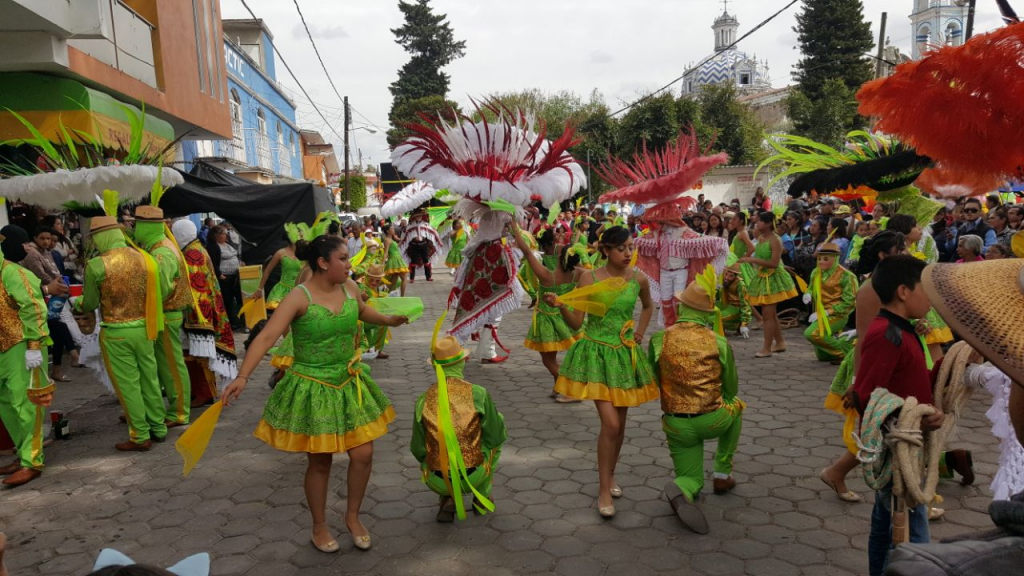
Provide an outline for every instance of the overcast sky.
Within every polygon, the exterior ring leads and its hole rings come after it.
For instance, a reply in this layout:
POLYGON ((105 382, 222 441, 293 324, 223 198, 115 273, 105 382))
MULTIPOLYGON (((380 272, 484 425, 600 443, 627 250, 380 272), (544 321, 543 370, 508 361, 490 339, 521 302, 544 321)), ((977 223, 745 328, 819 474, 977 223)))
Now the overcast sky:
MULTIPOLYGON (((550 92, 570 90, 586 95, 596 88, 614 109, 680 76, 687 66, 713 52, 712 21, 724 11, 721 0, 432 0, 435 12, 446 13, 457 38, 466 40, 466 56, 446 68, 452 79, 449 97, 461 103, 494 92, 538 88, 550 92)), ((408 58, 389 31, 403 22, 395 0, 297 0, 335 84, 354 109, 352 127, 387 128, 391 97, 388 87, 408 58)), ((342 104, 325 77, 292 0, 246 0, 251 8, 271 28, 276 46, 337 133, 342 133, 342 104)), ((799 2, 739 44, 738 48, 768 62, 774 87, 791 84, 791 69, 799 57, 793 28, 799 2)), ((864 0, 866 16, 877 39, 881 11, 888 10, 887 36, 908 55, 912 35, 909 17, 914 1, 864 0)), ((343 164, 341 143, 299 91, 283 66, 277 63, 277 79, 295 95, 300 126, 315 128, 336 145, 339 164, 343 164)), ((729 12, 739 18, 741 35, 787 4, 790 0, 729 0, 729 12)), ((359 149, 365 163, 389 160, 384 133, 359 130, 350 135, 354 163, 359 149)), ((974 32, 979 33, 1001 25, 995 1, 979 0, 974 32)), ((240 0, 221 0, 223 18, 249 18, 240 0)))

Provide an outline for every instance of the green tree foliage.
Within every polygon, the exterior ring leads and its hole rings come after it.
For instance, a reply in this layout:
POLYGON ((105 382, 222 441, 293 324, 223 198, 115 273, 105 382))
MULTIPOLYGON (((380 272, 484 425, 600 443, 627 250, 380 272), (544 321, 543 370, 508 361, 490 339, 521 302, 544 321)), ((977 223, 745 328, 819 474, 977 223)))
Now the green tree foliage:
POLYGON ((731 165, 747 165, 759 163, 766 155, 766 150, 762 147, 764 127, 750 108, 737 100, 737 90, 733 84, 704 85, 698 99, 701 119, 704 129, 713 132, 715 136, 714 150, 724 151, 729 154, 731 165))
POLYGON ((818 100, 813 101, 800 91, 793 91, 789 98, 789 109, 797 134, 834 147, 842 146, 846 135, 855 125, 857 105, 853 91, 847 87, 840 78, 831 78, 824 83, 821 96, 818 100))
POLYGON ((847 88, 854 92, 865 82, 872 78, 872 67, 866 55, 874 46, 869 23, 864 20, 863 3, 859 0, 805 0, 803 11, 797 15, 796 31, 802 58, 797 62, 795 74, 799 91, 813 102, 823 98, 826 80, 839 77, 847 88))
POLYGON ((659 149, 678 137, 681 128, 677 114, 677 102, 671 93, 666 92, 659 95, 647 98, 626 112, 619 121, 616 142, 616 151, 620 156, 627 157, 639 150, 645 145, 649 149, 659 149))
POLYGON ((389 120, 392 126, 388 131, 387 138, 389 145, 393 148, 400 144, 411 134, 406 125, 411 124, 424 124, 421 114, 434 118, 440 116, 451 122, 456 118, 456 113, 461 111, 457 103, 440 96, 435 95, 405 101, 395 104, 389 114, 389 120))
POLYGON ((465 41, 457 41, 445 14, 435 14, 428 0, 415 0, 408 2, 399 0, 399 8, 404 18, 404 23, 401 27, 391 30, 399 44, 411 55, 410 60, 399 70, 398 79, 388 87, 393 97, 392 111, 389 115, 393 128, 401 128, 394 120, 396 108, 408 102, 429 97, 439 97, 443 99, 448 93, 450 77, 441 69, 465 54, 465 41))
POLYGON ((339 183, 339 193, 342 204, 342 209, 353 211, 366 206, 367 198, 366 189, 367 183, 365 178, 360 174, 350 173, 347 179, 347 189, 346 186, 346 179, 343 175, 339 183), (350 207, 346 207, 344 203, 347 198, 351 203, 350 207))

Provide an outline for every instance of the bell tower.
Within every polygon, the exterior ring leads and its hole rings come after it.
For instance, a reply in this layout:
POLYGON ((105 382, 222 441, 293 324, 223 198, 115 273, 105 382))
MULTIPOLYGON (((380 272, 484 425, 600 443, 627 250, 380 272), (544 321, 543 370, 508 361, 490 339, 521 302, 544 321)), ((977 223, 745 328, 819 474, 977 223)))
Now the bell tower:
POLYGON ((722 14, 714 22, 712 28, 715 35, 715 52, 721 52, 728 46, 737 40, 738 34, 739 21, 736 17, 729 14, 727 10, 728 0, 723 0, 724 10, 722 14))
POLYGON ((914 0, 913 12, 910 16, 912 31, 911 37, 912 41, 911 53, 914 60, 920 59, 929 51, 938 47, 949 45, 956 46, 963 44, 968 10, 968 4, 965 0, 960 6, 955 0, 914 0))

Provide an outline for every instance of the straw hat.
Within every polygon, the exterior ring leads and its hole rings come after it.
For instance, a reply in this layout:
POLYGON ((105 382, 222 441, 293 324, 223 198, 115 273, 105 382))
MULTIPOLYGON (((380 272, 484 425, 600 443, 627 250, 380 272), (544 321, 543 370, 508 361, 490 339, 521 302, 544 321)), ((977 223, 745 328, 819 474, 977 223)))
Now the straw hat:
POLYGON ((137 220, 148 221, 160 221, 164 220, 164 214, 161 208, 149 205, 139 206, 135 211, 135 216, 137 220))
POLYGON ((458 340, 454 337, 449 335, 438 339, 434 346, 432 353, 433 360, 438 364, 443 366, 454 364, 463 360, 469 356, 469 351, 462 347, 458 340))
POLYGON ((836 208, 835 215, 847 215, 851 214, 851 208, 847 205, 841 205, 836 208))
POLYGON ((703 312, 713 312, 715 307, 706 290, 695 281, 691 283, 682 291, 676 293, 676 299, 686 306, 695 310, 703 312))
POLYGON ((933 264, 925 268, 922 277, 923 286, 933 306, 954 331, 1018 384, 1024 385, 1024 330, 1020 329, 1024 321, 1024 259, 1000 259, 968 264, 933 264))
POLYGON ((385 274, 384 267, 379 264, 374 264, 369 266, 365 273, 366 276, 376 278, 384 278, 385 274))
POLYGON ((119 228, 123 227, 117 221, 116 217, 108 216, 96 216, 91 218, 90 225, 90 230, 93 234, 115 228, 119 228))
POLYGON ((816 253, 820 255, 834 255, 838 256, 842 252, 839 246, 834 243, 828 242, 820 245, 816 253))

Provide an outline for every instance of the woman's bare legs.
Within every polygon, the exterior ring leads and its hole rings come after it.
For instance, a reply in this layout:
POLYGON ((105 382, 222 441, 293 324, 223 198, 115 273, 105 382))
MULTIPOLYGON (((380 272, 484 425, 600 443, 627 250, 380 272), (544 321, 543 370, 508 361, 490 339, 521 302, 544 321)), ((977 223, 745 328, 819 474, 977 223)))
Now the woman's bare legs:
POLYGON ((776 325, 778 322, 776 314, 776 305, 762 305, 763 331, 763 346, 760 352, 761 355, 770 355, 772 350, 772 344, 776 337, 776 325))
POLYGON ((365 537, 369 536, 368 530, 363 526, 359 518, 360 507, 365 495, 372 467, 373 443, 369 442, 347 451, 350 459, 347 477, 347 501, 345 519, 346 525, 353 538, 365 537))
POLYGON ((611 488, 615 487, 614 471, 624 432, 626 408, 617 408, 608 401, 597 400, 595 402, 601 422, 601 428, 598 439, 599 494, 598 499, 598 508, 606 508, 612 506, 611 488))
POLYGON ((333 454, 317 454, 309 453, 307 470, 304 481, 304 488, 306 497, 313 523, 312 536, 315 544, 320 548, 328 547, 334 539, 326 523, 326 504, 333 454))
POLYGON ((841 494, 846 493, 848 489, 845 484, 845 479, 847 475, 857 467, 860 463, 856 456, 847 450, 845 450, 842 456, 825 469, 825 475, 834 483, 837 493, 841 494))

